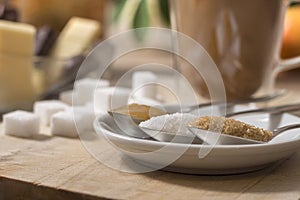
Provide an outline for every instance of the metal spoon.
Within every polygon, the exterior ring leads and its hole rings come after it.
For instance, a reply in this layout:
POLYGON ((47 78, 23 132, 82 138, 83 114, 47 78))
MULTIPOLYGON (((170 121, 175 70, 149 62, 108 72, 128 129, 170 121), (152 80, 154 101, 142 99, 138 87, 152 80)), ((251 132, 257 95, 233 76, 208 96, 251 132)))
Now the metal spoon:
MULTIPOLYGON (((235 145, 246 144, 261 144, 268 143, 266 142, 258 141, 229 135, 225 134, 220 134, 220 133, 202 129, 198 128, 199 127, 188 126, 187 128, 195 135, 201 139, 206 143, 209 145, 230 145, 237 144, 235 145)), ((278 128, 274 130, 273 131, 273 136, 271 140, 269 142, 272 141, 275 137, 284 132, 288 130, 299 128, 300 128, 300 124, 291 124, 293 125, 289 125, 278 128)))
POLYGON ((269 115, 269 122, 268 129, 270 130, 274 130, 280 123, 282 119, 284 111, 285 112, 290 112, 300 110, 300 103, 297 103, 293 104, 288 104, 279 106, 262 108, 257 109, 253 109, 237 112, 230 113, 225 116, 227 117, 231 117, 249 114, 262 113, 268 113, 269 115))
MULTIPOLYGON (((114 119, 117 125, 128 135, 132 137, 145 139, 151 137, 156 139, 160 141, 168 142, 172 141, 182 143, 187 143, 187 142, 191 143, 191 138, 182 137, 178 135, 174 137, 176 134, 167 134, 159 133, 161 134, 156 134, 152 131, 144 129, 138 126, 142 120, 133 117, 125 114, 113 111, 107 111, 114 119)), ((276 98, 284 94, 283 90, 278 92, 271 95, 265 95, 260 97, 247 99, 248 100, 243 100, 235 101, 235 103, 231 102, 226 104, 226 102, 222 102, 208 103, 193 105, 187 106, 182 108, 180 105, 164 106, 164 108, 169 114, 177 112, 189 112, 195 109, 199 108, 213 105, 217 105, 221 107, 228 106, 233 106, 240 103, 246 103, 257 102, 268 101, 272 99, 276 98)), ((200 143, 199 139, 192 142, 200 143)), ((157 130, 154 131, 157 133, 157 130)))
POLYGON ((273 114, 287 112, 295 111, 300 110, 300 103, 295 103, 293 104, 287 104, 278 106, 270 107, 261 108, 248 110, 236 112, 230 113, 227 114, 226 117, 230 117, 242 115, 254 113, 268 113, 273 114))
POLYGON ((108 111, 108 112, 112 117, 114 120, 116 125, 125 133, 129 136, 143 139, 150 138, 150 136, 141 129, 141 128, 137 125, 143 121, 141 120, 121 113, 108 111))
POLYGON ((175 106, 169 105, 165 106, 166 111, 169 113, 173 113, 178 112, 187 113, 200 108, 211 106, 215 105, 221 107, 219 108, 224 107, 228 108, 233 107, 238 104, 257 103, 262 102, 266 102, 272 100, 285 94, 287 92, 284 90, 280 90, 272 94, 263 95, 258 97, 253 97, 246 99, 232 101, 226 102, 220 101, 204 103, 191 105, 175 106))
POLYGON ((146 127, 140 127, 141 130, 143 130, 143 132, 147 134, 156 140, 163 142, 170 142, 179 143, 192 144, 190 143, 197 144, 202 144, 203 142, 200 138, 188 133, 172 132, 167 132, 167 131, 151 129, 146 127))

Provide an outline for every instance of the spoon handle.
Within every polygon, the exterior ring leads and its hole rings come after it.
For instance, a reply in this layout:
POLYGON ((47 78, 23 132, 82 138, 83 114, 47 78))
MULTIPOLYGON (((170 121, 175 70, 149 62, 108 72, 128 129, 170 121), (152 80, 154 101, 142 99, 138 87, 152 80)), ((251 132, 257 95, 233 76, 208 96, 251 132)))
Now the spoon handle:
POLYGON ((249 99, 238 100, 227 102, 221 101, 211 102, 199 104, 193 105, 186 108, 181 112, 189 112, 199 108, 201 108, 213 105, 217 105, 229 107, 233 106, 237 104, 255 103, 268 101, 276 98, 285 94, 285 90, 281 90, 273 94, 263 95, 263 96, 248 98, 249 99))
POLYGON ((248 114, 255 113, 268 113, 273 114, 285 112, 288 112, 300 110, 300 103, 296 103, 294 104, 288 104, 279 106, 254 109, 242 111, 226 114, 226 117, 231 117, 235 116, 248 114))
POLYGON ((289 130, 293 129, 300 128, 300 124, 291 124, 293 125, 288 125, 281 127, 278 128, 273 131, 273 138, 283 132, 289 130))

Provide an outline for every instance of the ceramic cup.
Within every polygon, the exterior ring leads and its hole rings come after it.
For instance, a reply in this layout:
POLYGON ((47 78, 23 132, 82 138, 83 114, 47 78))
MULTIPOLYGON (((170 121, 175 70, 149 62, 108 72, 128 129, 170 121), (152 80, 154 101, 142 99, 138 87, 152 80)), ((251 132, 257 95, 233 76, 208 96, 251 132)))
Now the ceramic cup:
MULTIPOLYGON (((263 94, 274 92, 274 81, 277 75, 280 71, 285 70, 299 66, 300 58, 294 58, 287 60, 280 60, 280 49, 284 18, 286 10, 291 2, 287 0, 214 0, 191 0, 187 1, 177 0, 171 0, 171 8, 172 28, 187 35, 204 47, 215 63, 222 77, 225 88, 226 96, 228 100, 241 99, 248 98, 258 93, 263 94)), ((186 63, 179 63, 179 67, 184 75, 188 78, 196 91, 203 97, 209 98, 209 94, 208 87, 202 76, 191 66, 186 63)), ((201 55, 192 48, 187 47, 178 40, 178 51, 189 51, 185 53, 194 56, 201 65, 201 55)), ((213 81, 214 73, 204 79, 213 81)))

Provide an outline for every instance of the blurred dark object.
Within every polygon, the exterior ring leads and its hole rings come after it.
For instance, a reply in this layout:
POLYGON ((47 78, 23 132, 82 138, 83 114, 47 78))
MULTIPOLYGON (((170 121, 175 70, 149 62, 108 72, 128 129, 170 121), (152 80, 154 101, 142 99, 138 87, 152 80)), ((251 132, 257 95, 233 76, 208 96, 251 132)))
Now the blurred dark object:
POLYGON ((162 16, 166 24, 170 26, 170 20, 169 1, 165 0, 159 0, 160 10, 162 16))
POLYGON ((290 6, 293 6, 300 5, 300 2, 292 2, 290 6))
POLYGON ((36 38, 35 55, 42 56, 44 56, 48 54, 54 44, 57 37, 57 35, 54 31, 53 29, 48 26, 43 26, 39 28, 37 32, 36 38))
POLYGON ((74 81, 76 80, 77 74, 78 71, 82 63, 85 59, 85 55, 79 55, 71 58, 67 60, 65 65, 64 65, 62 70, 61 75, 58 81, 44 92, 44 93, 38 98, 42 100, 47 99, 53 99, 58 98, 60 92, 67 90, 69 90, 73 88, 74 81))
POLYGON ((5 20, 12 21, 16 22, 19 21, 19 14, 17 10, 17 9, 10 5, 9 6, 9 1, 8 0, 4 1, 4 2, 0 4, 0 19, 5 20))
POLYGON ((62 76, 63 77, 73 77, 74 81, 75 80, 77 73, 81 65, 85 58, 85 56, 83 55, 77 55, 79 56, 75 56, 70 59, 66 62, 66 64, 63 69, 62 76))
POLYGON ((114 47, 111 43, 105 42, 98 46, 95 43, 95 48, 89 53, 86 60, 86 55, 78 55, 68 59, 63 62, 64 64, 58 80, 52 85, 48 88, 37 98, 41 100, 53 98, 57 98, 60 92, 67 90, 69 90, 73 88, 74 81, 84 78, 89 77, 98 77, 99 74, 103 73, 103 69, 110 63, 115 51, 114 47))

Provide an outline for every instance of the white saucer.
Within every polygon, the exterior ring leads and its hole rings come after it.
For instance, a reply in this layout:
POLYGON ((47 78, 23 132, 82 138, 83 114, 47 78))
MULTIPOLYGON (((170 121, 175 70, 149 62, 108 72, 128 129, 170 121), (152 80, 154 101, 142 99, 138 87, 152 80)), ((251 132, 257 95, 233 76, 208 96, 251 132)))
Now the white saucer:
MULTIPOLYGON (((265 167, 277 161, 287 158, 300 149, 300 130, 296 129, 285 132, 273 139, 270 143, 262 144, 240 145, 218 145, 213 147, 199 144, 185 144, 162 142, 157 141, 133 138, 126 135, 115 123, 111 116, 107 114, 98 117, 95 121, 94 125, 96 132, 103 137, 105 137, 124 154, 141 164, 152 168, 184 173, 201 174, 228 174, 248 172, 265 167), (205 153, 210 152, 205 157, 199 158, 199 150, 205 153), (104 122, 112 128, 110 129, 98 122, 104 122)), ((267 129, 272 124, 268 114, 256 114, 236 118, 247 123, 253 124, 259 127, 267 129)), ((283 114, 281 118, 278 122, 278 126, 282 126, 300 122, 300 118, 289 114, 283 114)))

